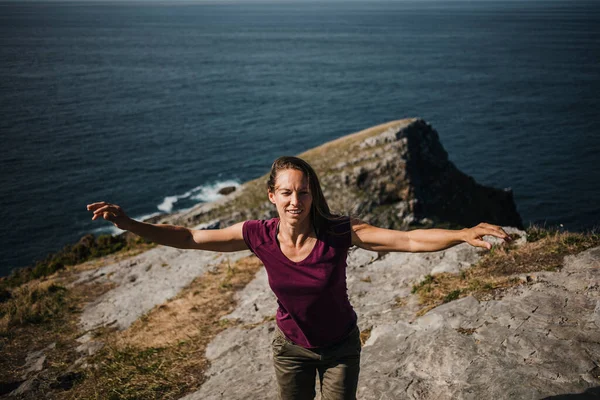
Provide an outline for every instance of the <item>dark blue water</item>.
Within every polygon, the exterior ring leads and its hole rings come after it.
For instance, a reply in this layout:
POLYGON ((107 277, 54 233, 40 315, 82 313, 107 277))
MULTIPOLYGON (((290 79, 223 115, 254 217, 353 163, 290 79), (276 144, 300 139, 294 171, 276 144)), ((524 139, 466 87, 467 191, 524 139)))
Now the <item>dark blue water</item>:
POLYGON ((563 224, 566 229, 581 230, 600 224, 600 169, 600 3, 585 1, 479 2, 408 2, 254 3, 221 4, 0 2, 0 103, 1 233, 0 274, 38 259, 89 232, 109 229, 109 224, 90 221, 84 205, 101 199, 121 204, 134 217, 185 208, 212 198, 218 185, 249 180, 265 173, 276 156, 299 153, 329 140, 390 120, 419 116, 436 127, 453 163, 482 184, 513 188, 518 209, 526 223, 563 224))

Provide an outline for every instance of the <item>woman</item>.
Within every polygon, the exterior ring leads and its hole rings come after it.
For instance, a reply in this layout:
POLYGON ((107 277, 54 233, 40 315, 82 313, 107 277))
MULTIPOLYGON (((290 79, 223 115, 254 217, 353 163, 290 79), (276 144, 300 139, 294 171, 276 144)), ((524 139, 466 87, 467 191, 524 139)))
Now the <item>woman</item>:
POLYGON ((267 184, 269 200, 277 207, 278 218, 240 222, 225 229, 213 230, 195 230, 177 226, 148 224, 130 219, 119 206, 103 202, 90 204, 86 207, 93 212, 93 220, 102 217, 117 226, 160 244, 180 248, 229 252, 250 249, 264 263, 269 279, 269 283, 278 300, 277 325, 272 345, 274 365, 281 399, 314 399, 316 372, 320 374, 322 399, 355 399, 359 372, 361 347, 356 314, 348 300, 346 284, 346 258, 349 248, 353 245, 372 251, 389 251, 422 252, 442 250, 463 242, 490 249, 492 245, 481 238, 489 234, 509 241, 509 237, 500 227, 483 223, 473 228, 458 230, 429 229, 425 230, 399 231, 378 228, 358 220, 332 214, 323 195, 317 175, 309 164, 297 157, 281 157, 274 161, 267 184))

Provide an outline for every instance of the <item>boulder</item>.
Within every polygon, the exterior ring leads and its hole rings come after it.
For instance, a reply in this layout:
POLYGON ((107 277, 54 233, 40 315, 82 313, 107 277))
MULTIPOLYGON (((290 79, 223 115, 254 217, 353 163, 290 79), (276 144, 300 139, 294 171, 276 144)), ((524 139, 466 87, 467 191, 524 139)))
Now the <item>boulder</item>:
POLYGON ((227 195, 235 191, 237 187, 233 186, 222 187, 218 192, 218 194, 223 195, 227 195))

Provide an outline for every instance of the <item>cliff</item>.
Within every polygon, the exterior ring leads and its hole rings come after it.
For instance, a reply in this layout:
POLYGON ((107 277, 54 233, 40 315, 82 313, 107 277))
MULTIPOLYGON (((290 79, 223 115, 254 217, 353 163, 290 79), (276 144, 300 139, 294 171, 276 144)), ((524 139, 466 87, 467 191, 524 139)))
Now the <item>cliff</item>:
MULTIPOLYGON (((440 142, 438 134, 431 126, 421 119, 406 119, 377 126, 327 143, 298 155, 310 163, 320 176, 323 190, 331 209, 343 214, 350 214, 378 226, 396 229, 407 229, 425 226, 436 226, 469 227, 483 221, 495 224, 523 228, 522 222, 509 189, 497 189, 477 184, 474 179, 459 171, 449 159, 440 142)), ((158 219, 164 222, 187 225, 218 221, 225 226, 243 220, 275 217, 275 210, 265 197, 267 176, 263 176, 242 186, 238 192, 214 204, 201 204, 185 213, 158 219)))
MULTIPOLYGON (((363 344, 358 399, 444 399, 597 398, 600 394, 600 235, 528 229, 524 232, 510 192, 481 186, 450 164, 435 131, 422 120, 403 120, 368 129, 326 144, 302 154, 319 172, 333 209, 351 213, 379 225, 402 228, 435 224, 462 226, 485 220, 503 225, 515 240, 509 247, 496 242, 491 252, 464 244, 432 254, 379 253, 350 249, 347 273, 349 298, 358 315, 363 344)), ((248 252, 224 254, 156 247, 112 254, 61 270, 57 274, 16 287, 0 300, 0 394, 9 398, 238 399, 275 399, 275 384, 269 350, 276 304, 260 262, 248 252)), ((162 221, 203 227, 225 225, 240 219, 269 217, 274 212, 266 200, 263 176, 217 202, 201 205, 185 213, 168 216, 162 221)))

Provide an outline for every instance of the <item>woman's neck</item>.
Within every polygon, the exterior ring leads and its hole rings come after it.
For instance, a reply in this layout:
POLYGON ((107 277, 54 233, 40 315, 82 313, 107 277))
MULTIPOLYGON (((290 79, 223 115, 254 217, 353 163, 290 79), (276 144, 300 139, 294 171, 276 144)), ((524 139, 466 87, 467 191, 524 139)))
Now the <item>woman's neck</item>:
POLYGON ((280 241, 291 244, 296 247, 301 246, 307 239, 311 238, 316 238, 312 224, 308 218, 301 224, 290 224, 280 219, 278 226, 278 237, 280 241))

